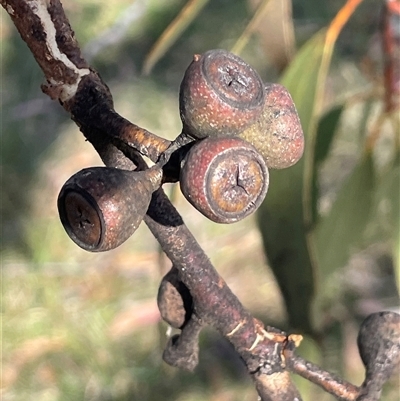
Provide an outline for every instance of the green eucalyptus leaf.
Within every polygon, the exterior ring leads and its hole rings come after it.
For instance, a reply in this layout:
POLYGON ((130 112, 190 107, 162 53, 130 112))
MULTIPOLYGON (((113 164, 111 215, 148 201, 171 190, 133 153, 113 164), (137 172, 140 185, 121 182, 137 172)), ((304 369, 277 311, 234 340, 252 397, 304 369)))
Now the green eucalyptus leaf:
POLYGON ((382 175, 380 179, 379 185, 376 191, 375 202, 375 219, 379 224, 381 228, 379 232, 380 239, 386 239, 391 243, 393 255, 394 269, 398 289, 400 290, 400 203, 400 151, 396 156, 394 160, 382 175))
POLYGON ((363 146, 365 139, 366 133, 370 132, 369 131, 368 127, 368 123, 370 120, 372 114, 373 116, 373 109, 376 102, 376 99, 370 98, 372 99, 367 99, 362 105, 358 127, 358 134, 357 132, 358 139, 360 146, 363 146))
MULTIPOLYGON (((318 86, 318 77, 324 50, 326 30, 321 30, 313 36, 310 40, 306 42, 296 55, 294 59, 285 71, 280 81, 290 92, 295 104, 300 117, 304 133, 309 137, 314 134, 312 124, 316 117, 316 113, 319 106, 315 104, 318 90, 322 90, 318 86)), ((320 83, 324 86, 324 81, 320 83)))
POLYGON ((323 283, 338 269, 346 265, 351 254, 361 245, 364 232, 369 220, 373 204, 374 178, 374 171, 373 162, 371 154, 366 154, 362 158, 348 177, 340 189, 330 211, 327 215, 320 218, 313 233, 314 244, 318 262, 320 275, 323 283))
POLYGON ((311 204, 312 224, 314 225, 317 219, 317 203, 319 198, 318 175, 320 165, 326 158, 329 152, 334 136, 337 131, 337 127, 343 111, 345 107, 341 104, 334 107, 324 114, 320 120, 318 126, 315 140, 314 155, 314 162, 312 168, 312 176, 311 189, 312 193, 311 198, 311 204))
POLYGON ((334 107, 324 114, 320 120, 318 126, 315 145, 314 156, 315 164, 319 164, 323 162, 326 158, 329 152, 341 116, 345 105, 341 104, 334 107))
POLYGON ((398 290, 400 291, 400 153, 397 157, 396 166, 391 172, 388 178, 389 183, 388 188, 390 191, 388 198, 388 200, 390 203, 390 213, 392 225, 392 235, 391 239, 393 256, 394 266, 394 271, 396 278, 396 282, 398 290))
POLYGON ((294 166, 288 169, 270 172, 270 186, 268 195, 258 213, 258 223, 261 233, 264 247, 270 266, 274 273, 283 295, 288 313, 289 325, 293 328, 304 332, 313 333, 311 313, 315 290, 315 277, 313 263, 308 249, 306 220, 304 214, 303 200, 304 194, 304 171, 307 164, 312 163, 313 153, 313 144, 315 135, 317 107, 316 103, 317 91, 322 89, 317 84, 324 47, 325 31, 321 31, 308 41, 300 50, 283 75, 281 82, 290 92, 298 111, 306 139, 305 153, 302 159, 294 166))
POLYGON ((394 269, 396 279, 396 283, 398 291, 400 292, 400 222, 400 218, 399 218, 396 223, 397 223, 397 229, 395 233, 395 235, 393 239, 393 249, 394 269))
POLYGON ((313 266, 309 255, 306 234, 303 217, 303 211, 301 199, 302 187, 302 168, 303 162, 299 162, 296 166, 286 170, 271 172, 271 185, 268 195, 258 211, 257 219, 269 265, 274 273, 285 301, 290 327, 308 333, 312 332, 311 318, 310 313, 315 290, 313 266))

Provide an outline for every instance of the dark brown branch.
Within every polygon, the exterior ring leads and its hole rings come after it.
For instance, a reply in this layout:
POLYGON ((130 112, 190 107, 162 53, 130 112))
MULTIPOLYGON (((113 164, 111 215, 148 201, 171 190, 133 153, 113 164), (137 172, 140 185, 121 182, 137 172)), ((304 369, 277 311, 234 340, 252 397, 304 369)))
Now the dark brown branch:
MULTIPOLYGON (((277 342, 271 333, 270 337, 264 330, 262 324, 251 316, 243 307, 237 298, 219 275, 192 235, 184 224, 180 216, 161 190, 155 193, 145 220, 146 223, 159 242, 169 258, 179 270, 181 279, 189 289, 194 301, 194 313, 204 322, 214 327, 231 342, 246 364, 249 371, 256 383, 264 383, 260 387, 262 400, 270 400, 271 391, 275 391, 274 380, 268 380, 271 374, 284 371, 281 355, 283 344, 277 342), (267 388, 269 382, 271 387, 267 388)), ((275 392, 275 400, 281 400, 285 394, 295 394, 300 401, 300 396, 289 380, 286 387, 279 387, 279 398, 275 392)), ((279 339, 285 338, 283 333, 279 339)))
MULTIPOLYGON (((157 161, 161 153, 169 147, 170 141, 166 140, 155 135, 146 130, 135 125, 119 115, 113 108, 113 103, 111 94, 108 88, 96 72, 91 71, 91 74, 82 78, 76 95, 64 105, 65 109, 70 112, 73 120, 80 126, 83 133, 86 137, 86 129, 82 129, 83 126, 100 129, 104 135, 110 136, 110 140, 118 140, 135 149, 155 162, 157 161)), ((88 138, 91 141, 96 138, 88 138)))

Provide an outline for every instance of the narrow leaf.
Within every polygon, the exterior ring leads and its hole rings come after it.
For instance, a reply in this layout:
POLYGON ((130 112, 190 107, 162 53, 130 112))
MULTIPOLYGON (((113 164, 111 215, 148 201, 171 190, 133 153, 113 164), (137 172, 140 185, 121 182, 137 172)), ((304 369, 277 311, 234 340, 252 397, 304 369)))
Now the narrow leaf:
POLYGON ((393 241, 393 253, 394 265, 394 269, 396 280, 397 288, 400 293, 400 216, 399 218, 396 223, 397 223, 397 228, 393 241))
POLYGON ((261 1, 256 10, 252 18, 240 36, 232 47, 231 52, 236 54, 240 54, 247 45, 251 37, 258 28, 266 14, 267 13, 269 4, 271 0, 261 0, 261 1))
POLYGON ((289 317, 289 323, 292 327, 309 333, 313 333, 313 305, 316 287, 316 262, 310 250, 312 246, 311 230, 313 221, 313 189, 314 149, 317 125, 324 94, 326 79, 330 65, 335 42, 343 26, 362 0, 348 0, 334 19, 327 30, 320 31, 309 40, 298 53, 283 75, 281 82, 290 92, 298 110, 306 140, 305 153, 301 161, 289 169, 271 172, 271 183, 269 193, 258 214, 258 222, 262 235, 264 247, 271 267, 277 279, 284 297, 289 317))
POLYGON ((339 105, 329 110, 319 121, 315 140, 314 159, 312 175, 312 193, 311 202, 312 218, 311 222, 313 226, 317 219, 317 205, 319 197, 318 174, 320 165, 326 158, 329 152, 334 136, 337 131, 337 127, 341 116, 344 109, 344 105, 339 105))
MULTIPOLYGON (((298 52, 294 60, 285 71, 280 81, 288 89, 291 94, 299 114, 304 133, 309 137, 312 133, 312 123, 316 116, 315 109, 319 107, 315 103, 315 99, 317 95, 317 89, 321 90, 321 87, 318 88, 318 77, 323 56, 326 30, 324 29, 316 33, 309 41, 308 40, 298 52)), ((322 82, 322 91, 326 83, 322 82)))
POLYGON ((314 100, 316 95, 317 85, 315 77, 318 75, 323 53, 325 32, 321 31, 308 41, 298 53, 284 75, 281 82, 290 92, 297 107, 306 137, 306 154, 296 165, 288 169, 277 171, 271 171, 269 192, 264 203, 260 208, 258 214, 258 222, 269 264, 275 275, 284 297, 291 327, 308 333, 312 333, 311 314, 311 307, 315 291, 314 268, 308 248, 303 205, 303 174, 305 158, 313 154, 307 148, 313 135, 312 129, 315 110, 314 100))
POLYGON ((387 186, 391 193, 388 193, 388 199, 390 203, 390 212, 392 224, 391 230, 392 232, 392 236, 391 240, 392 246, 394 269, 398 291, 400 291, 400 155, 398 155, 397 160, 396 166, 391 172, 388 178, 389 185, 387 186))
POLYGON ((249 0, 250 5, 255 11, 253 16, 241 35, 232 48, 233 53, 240 54, 247 45, 253 34, 258 34, 263 48, 269 63, 273 65, 278 71, 282 71, 288 64, 293 57, 295 52, 295 42, 293 21, 292 14, 292 4, 291 0, 249 0))
POLYGON ((312 333, 311 314, 311 308, 315 292, 314 271, 313 264, 309 252, 304 224, 301 194, 302 194, 302 168, 303 162, 299 162, 296 166, 286 170, 278 171, 271 171, 271 184, 269 192, 264 203, 258 210, 257 219, 269 265, 274 273, 283 295, 285 302, 291 329, 295 329, 307 333, 312 333))
POLYGON ((314 163, 318 164, 324 161, 328 154, 341 116, 344 109, 344 105, 342 104, 336 106, 331 109, 320 119, 317 131, 316 138, 314 156, 314 163))
POLYGON ((197 16, 208 2, 210 0, 189 0, 187 4, 183 8, 178 15, 165 30, 153 46, 145 59, 142 71, 144 75, 148 75, 156 63, 160 60, 197 16))
POLYGON ((342 186, 332 207, 327 216, 321 218, 317 224, 313 235, 316 253, 319 266, 319 272, 323 282, 329 278, 331 274, 339 268, 345 266, 351 254, 358 248, 362 241, 363 233, 368 223, 372 208, 374 184, 374 174, 373 163, 371 153, 363 157, 342 186))
POLYGON ((379 232, 380 238, 388 239, 388 240, 392 247, 394 270, 398 290, 400 291, 400 153, 397 153, 395 159, 388 168, 386 172, 382 176, 375 194, 375 218, 383 227, 383 231, 379 232))

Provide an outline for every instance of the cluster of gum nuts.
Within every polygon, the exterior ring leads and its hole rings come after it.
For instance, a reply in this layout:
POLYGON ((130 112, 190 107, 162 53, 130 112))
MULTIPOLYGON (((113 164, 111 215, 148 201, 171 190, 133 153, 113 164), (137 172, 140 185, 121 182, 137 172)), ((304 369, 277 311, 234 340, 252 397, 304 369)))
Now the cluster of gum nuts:
MULTIPOLYGON (((181 157, 179 182, 183 194, 193 206, 211 220, 220 223, 232 223, 242 219, 255 211, 265 198, 269 184, 269 169, 280 169, 290 167, 302 157, 304 146, 304 138, 297 111, 289 93, 281 84, 264 84, 256 71, 242 59, 224 50, 212 50, 200 55, 196 55, 184 74, 180 88, 179 101, 182 131, 163 156, 187 147, 187 152, 181 157)), ((105 251, 117 247, 133 234, 146 214, 153 192, 163 184, 163 163, 157 163, 146 171, 131 171, 105 167, 86 168, 75 174, 64 184, 58 199, 58 207, 61 220, 68 234, 76 244, 88 251, 105 251)))
MULTIPOLYGON (((278 84, 264 84, 255 70, 237 56, 222 50, 211 50, 202 55, 196 55, 186 71, 181 84, 179 98, 181 119, 183 124, 182 132, 172 144, 167 153, 189 144, 188 150, 181 159, 179 180, 182 192, 192 205, 211 220, 221 223, 237 222, 255 211, 264 199, 269 186, 269 169, 280 169, 292 166, 301 158, 304 148, 304 138, 297 112, 290 95, 284 87, 278 84)), ((148 209, 152 195, 163 183, 162 162, 144 171, 131 171, 105 167, 86 168, 72 176, 64 185, 59 195, 58 206, 60 217, 65 229, 73 241, 85 250, 96 252, 115 248, 129 238, 138 227, 148 209)), ((400 315, 392 312, 379 312, 368 317, 361 326, 358 338, 359 351, 366 370, 366 377, 357 400, 374 401, 380 398, 383 384, 400 367, 400 315)), ((163 317, 172 327, 182 328, 187 321, 185 309, 180 314, 159 296, 159 304, 163 317)), ((167 275, 163 280, 161 288, 167 287, 169 279, 167 275)))

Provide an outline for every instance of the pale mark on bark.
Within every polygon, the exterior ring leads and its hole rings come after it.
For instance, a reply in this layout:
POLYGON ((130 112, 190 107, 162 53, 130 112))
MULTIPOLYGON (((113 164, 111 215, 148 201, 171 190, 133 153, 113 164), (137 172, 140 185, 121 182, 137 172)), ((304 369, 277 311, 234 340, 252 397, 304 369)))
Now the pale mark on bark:
POLYGON ((59 99, 63 102, 67 101, 73 97, 76 93, 80 82, 83 76, 90 74, 90 70, 86 68, 79 69, 66 55, 60 51, 56 41, 56 29, 50 15, 48 8, 49 2, 46 0, 33 0, 29 2, 33 13, 38 16, 42 24, 44 32, 46 33, 46 45, 49 52, 54 59, 61 62, 76 74, 76 79, 74 84, 67 84, 64 82, 58 82, 55 80, 50 78, 50 84, 59 87, 59 99))

